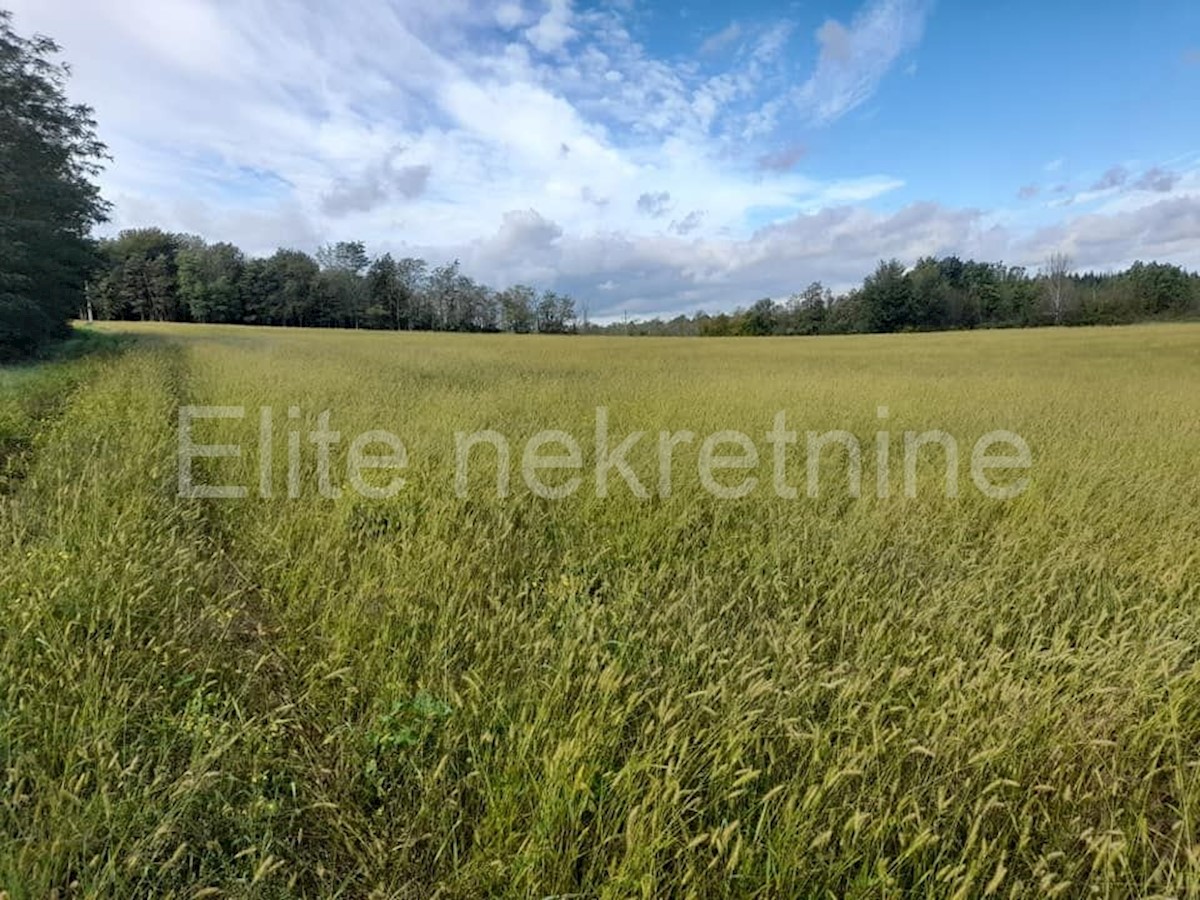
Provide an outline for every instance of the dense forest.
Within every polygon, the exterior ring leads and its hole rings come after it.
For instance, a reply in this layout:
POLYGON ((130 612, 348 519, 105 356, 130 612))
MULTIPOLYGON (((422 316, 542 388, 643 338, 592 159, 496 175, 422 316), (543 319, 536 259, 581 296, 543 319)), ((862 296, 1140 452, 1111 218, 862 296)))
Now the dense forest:
POLYGON ((252 258, 230 243, 209 244, 199 238, 150 228, 129 230, 99 244, 100 265, 87 287, 86 300, 96 318, 407 330, 496 331, 563 333, 576 328, 573 299, 550 290, 539 292, 521 284, 496 292, 461 272, 457 261, 430 268, 423 259, 392 257, 389 253, 370 259, 362 242, 341 242, 320 248, 314 257, 298 250, 281 249, 267 258, 252 258))
POLYGON ((1074 273, 1068 257, 1056 254, 1034 275, 1021 268, 949 257, 920 259, 911 269, 895 260, 881 262, 857 289, 837 295, 817 281, 780 303, 767 297, 731 313, 683 315, 667 320, 624 321, 589 330, 623 334, 723 336, 744 335, 798 335, 1129 323, 1143 320, 1194 317, 1200 314, 1200 276, 1169 264, 1138 262, 1119 273, 1074 273))
POLYGON ((250 258, 230 243, 206 244, 202 239, 151 228, 127 231, 98 245, 102 262, 86 292, 92 315, 101 318, 386 329, 721 336, 744 335, 794 335, 1121 323, 1156 318, 1178 318, 1200 313, 1200 276, 1172 265, 1140 262, 1119 273, 1075 273, 1065 255, 1052 256, 1035 275, 1022 268, 945 257, 920 259, 911 269, 896 260, 881 262, 858 288, 838 295, 816 281, 784 302, 766 298, 731 313, 705 314, 599 325, 588 323, 569 296, 519 285, 496 291, 462 273, 457 261, 434 267, 417 258, 369 257, 362 242, 343 242, 323 247, 314 256, 285 248, 266 258, 250 258))

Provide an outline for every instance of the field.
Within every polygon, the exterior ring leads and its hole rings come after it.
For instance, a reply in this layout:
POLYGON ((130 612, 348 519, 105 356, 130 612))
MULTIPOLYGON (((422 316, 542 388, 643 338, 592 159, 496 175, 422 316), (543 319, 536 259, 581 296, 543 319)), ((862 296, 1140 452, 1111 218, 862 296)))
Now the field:
MULTIPOLYGON (((0 793, 0 896, 559 897, 755 896, 760 897, 1197 896, 1200 888, 1200 325, 789 339, 666 339, 386 334, 192 326, 110 326, 134 337, 74 359, 0 373, 0 793), (1031 450, 1028 488, 1008 501, 984 496, 966 470, 974 442, 997 428, 1020 434, 1031 450), (245 418, 195 420, 195 442, 241 444, 241 457, 194 459, 195 483, 246 486, 244 499, 178 497, 179 408, 185 405, 246 407, 245 418), (538 496, 520 473, 529 438, 548 428, 574 436, 583 452, 579 489, 559 500, 538 496), (351 437, 382 428, 404 440, 404 485, 387 500, 353 489, 346 460, 351 437), (759 466, 717 473, 724 486, 755 474, 758 486, 742 499, 719 499, 698 477, 697 447, 705 434, 740 429, 757 442, 759 466), (851 497, 844 449, 819 457, 820 496, 806 495, 805 432, 837 429, 862 440, 862 496, 851 497), (649 496, 640 499, 614 469, 604 497, 592 478, 597 406, 606 408, 610 444, 646 430, 627 458, 649 496), (914 498, 903 490, 904 431, 953 434, 963 450, 956 497, 947 496, 937 447, 921 451, 914 498), (510 495, 498 497, 494 447, 472 449, 469 476, 456 486, 455 433, 496 430, 512 445, 510 495), (775 496, 767 433, 780 410, 800 437, 785 466, 797 498, 775 496), (688 429, 699 437, 677 447, 669 494, 661 490, 657 433, 688 429), (325 410, 339 433, 323 492, 311 436, 325 410), (269 497, 262 496, 261 407, 270 408, 269 497), (876 432, 889 432, 892 465, 879 497, 876 432), (299 434, 302 466, 288 497, 289 430, 299 434)), ((538 477, 558 487, 573 473, 543 469, 538 477)), ((373 471, 366 486, 380 488, 392 473, 373 471)))

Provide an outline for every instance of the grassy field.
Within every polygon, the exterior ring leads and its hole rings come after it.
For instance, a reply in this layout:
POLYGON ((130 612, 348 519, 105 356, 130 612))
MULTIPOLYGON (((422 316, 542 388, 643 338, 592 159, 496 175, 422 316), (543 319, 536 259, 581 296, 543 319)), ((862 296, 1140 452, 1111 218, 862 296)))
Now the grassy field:
POLYGON ((138 337, 117 352, 0 374, 0 452, 11 475, 0 486, 0 890, 9 897, 565 897, 752 896, 762 897, 1197 896, 1200 878, 1200 325, 801 339, 652 339, 382 334, 188 326, 121 326, 138 337), (1021 434, 1032 451, 1028 490, 1005 502, 981 495, 963 468, 957 497, 946 497, 936 452, 923 457, 915 499, 901 490, 904 430, 954 434, 964 449, 995 428, 1021 434), (657 432, 742 430, 759 444, 758 469, 722 472, 723 484, 757 474, 759 486, 742 500, 717 500, 698 480, 695 447, 680 446, 669 497, 658 491, 657 432), (245 500, 177 497, 177 410, 187 404, 246 407, 246 418, 195 422, 197 442, 242 444, 241 458, 195 460, 197 480, 248 486, 245 500), (526 440, 545 428, 568 432, 582 447, 584 483, 565 500, 536 497, 518 471, 526 440), (347 482, 348 439, 373 428, 394 432, 407 448, 406 485, 391 499, 368 499, 347 482), (805 495, 804 431, 849 430, 863 443, 863 496, 850 497, 838 452, 822 457, 820 497, 805 495), (614 472, 605 498, 591 481, 596 407, 606 407, 612 443, 645 429, 627 459, 651 495, 641 500, 614 472), (512 493, 497 497, 493 450, 477 447, 465 491, 455 491, 455 432, 500 431, 512 444, 512 493), (800 436, 787 468, 796 499, 775 497, 766 433, 779 410, 800 436), (309 435, 325 409, 342 440, 332 451, 333 500, 320 494, 309 435), (272 409, 271 497, 260 497, 259 408, 272 409), (891 433, 890 497, 877 497, 876 431, 891 433), (287 497, 288 431, 302 432, 299 498, 287 497))

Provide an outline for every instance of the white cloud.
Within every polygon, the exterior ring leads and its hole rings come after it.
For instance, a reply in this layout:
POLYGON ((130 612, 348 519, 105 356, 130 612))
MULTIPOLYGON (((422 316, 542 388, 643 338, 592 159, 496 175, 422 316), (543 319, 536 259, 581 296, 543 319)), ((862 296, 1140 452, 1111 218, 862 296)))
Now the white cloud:
POLYGON ((699 54, 709 56, 724 52, 736 43, 742 36, 744 28, 736 21, 706 38, 699 47, 699 54))
POLYGON ((577 33, 571 23, 573 16, 570 0, 548 0, 548 9, 535 25, 525 32, 526 36, 530 43, 543 53, 555 53, 561 50, 565 45, 576 37, 577 33))
POLYGON ((848 27, 830 18, 815 32, 820 50, 816 70, 798 92, 798 102, 815 123, 824 124, 831 122, 857 107, 873 95, 883 78, 901 55, 916 46, 921 37, 928 6, 926 0, 870 0, 848 27))
POLYGON ((503 2, 496 9, 495 18, 498 25, 505 29, 513 29, 523 24, 528 18, 527 12, 519 3, 511 2, 503 2))
POLYGON ((933 203, 914 203, 888 215, 853 206, 836 206, 794 216, 742 238, 703 237, 696 239, 677 232, 636 239, 615 232, 580 236, 561 234, 549 223, 527 228, 527 238, 510 227, 462 252, 464 263, 478 264, 489 258, 503 258, 514 280, 535 278, 538 273, 553 271, 559 286, 592 300, 591 311, 596 316, 673 314, 703 309, 711 312, 747 304, 763 296, 782 298, 817 278, 838 290, 857 285, 879 260, 896 257, 909 264, 921 256, 953 254, 1037 268, 1049 253, 1065 249, 1080 269, 1108 269, 1125 266, 1138 259, 1172 259, 1184 265, 1200 266, 1200 248, 1193 238, 1200 228, 1200 195, 1169 198, 1129 212, 1083 215, 1027 235, 995 223, 989 215, 976 209, 956 209, 933 203))
POLYGON ((389 202, 417 199, 426 190, 432 170, 431 164, 425 163, 397 166, 396 159, 403 151, 399 150, 390 153, 377 163, 368 166, 358 177, 339 179, 332 190, 322 198, 322 210, 333 217, 358 212, 367 212, 389 202))
POLYGON ((1200 169, 1193 160, 1193 166, 1181 170, 1160 165, 1153 165, 1139 172, 1121 164, 1109 167, 1085 190, 1067 194, 1051 205, 1059 207, 1079 207, 1090 206, 1098 212, 1115 212, 1128 211, 1155 204, 1165 195, 1178 194, 1190 196, 1200 192, 1200 169))

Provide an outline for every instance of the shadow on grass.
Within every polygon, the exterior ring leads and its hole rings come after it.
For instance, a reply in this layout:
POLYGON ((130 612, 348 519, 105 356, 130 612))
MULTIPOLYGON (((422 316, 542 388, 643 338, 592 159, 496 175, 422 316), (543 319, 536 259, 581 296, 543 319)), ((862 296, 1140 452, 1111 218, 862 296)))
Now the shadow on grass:
POLYGON ((46 347, 35 357, 11 364, 0 365, 0 495, 10 493, 26 474, 36 438, 60 415, 71 395, 95 373, 98 362, 123 354, 135 343, 142 343, 144 338, 104 333, 90 328, 75 327, 70 337, 46 347))

